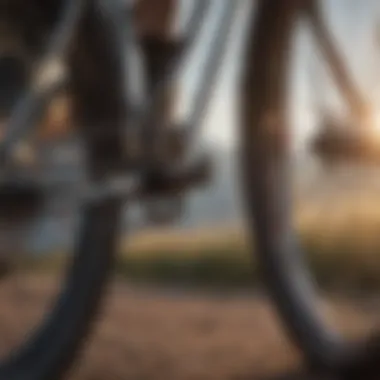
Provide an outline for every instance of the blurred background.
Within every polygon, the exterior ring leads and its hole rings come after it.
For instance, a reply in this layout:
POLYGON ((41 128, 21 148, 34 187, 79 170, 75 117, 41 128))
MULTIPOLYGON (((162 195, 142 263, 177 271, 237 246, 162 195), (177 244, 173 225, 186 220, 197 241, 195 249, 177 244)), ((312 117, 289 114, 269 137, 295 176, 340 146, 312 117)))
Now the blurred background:
MULTIPOLYGON (((138 205, 126 208, 115 272, 101 319, 89 341, 84 356, 69 378, 80 380, 113 379, 219 379, 238 380, 268 378, 285 371, 298 362, 299 356, 286 338, 261 285, 253 248, 248 242, 239 185, 238 149, 239 145, 238 89, 244 42, 252 0, 236 0, 240 5, 230 37, 229 47, 196 147, 210 153, 214 166, 214 176, 208 186, 187 194, 185 213, 170 226, 153 226, 145 221, 138 205)), ((342 99, 306 23, 300 23, 293 49, 292 91, 289 95, 291 110, 294 205, 294 221, 317 282, 332 319, 348 334, 362 334, 374 327, 380 304, 375 296, 380 287, 380 176, 380 160, 370 160, 366 163, 332 158, 324 149, 315 149, 315 143, 328 120, 349 129, 342 99)), ((49 200, 48 208, 31 225, 14 228, 5 223, 1 230, 5 246, 12 238, 12 265, 6 264, 0 290, 0 348, 6 354, 31 331, 49 305, 57 289, 75 237, 78 204, 74 193, 64 192, 49 200)), ((357 84, 370 100, 376 122, 368 140, 380 142, 380 9, 377 1, 333 0, 322 1, 327 23, 357 84)), ((70 123, 66 99, 57 99, 46 116, 44 133, 37 147, 41 163, 34 168, 38 176, 56 176, 78 183, 83 179, 83 158, 78 140, 65 130, 70 123)), ((176 105, 176 116, 184 121, 196 87, 200 68, 206 59, 217 21, 226 1, 213 0, 213 10, 190 60, 184 68, 176 105)), ((181 36, 181 28, 189 14, 193 1, 181 0, 176 30, 181 36)), ((21 161, 33 166, 36 148, 20 147, 21 161)), ((137 83, 135 97, 139 97, 137 83)))

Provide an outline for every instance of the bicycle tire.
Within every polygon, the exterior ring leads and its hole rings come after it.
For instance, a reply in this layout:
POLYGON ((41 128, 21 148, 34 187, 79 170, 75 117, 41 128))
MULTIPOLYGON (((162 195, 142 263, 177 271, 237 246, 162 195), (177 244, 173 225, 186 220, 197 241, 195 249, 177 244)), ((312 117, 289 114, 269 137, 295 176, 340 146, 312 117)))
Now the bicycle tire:
MULTIPOLYGON (((83 203, 80 210, 82 219, 72 261, 69 265, 61 291, 48 315, 44 316, 43 322, 25 343, 0 363, 0 380, 58 380, 70 369, 82 346, 98 313, 115 256, 122 207, 124 202, 120 196, 110 196, 91 203, 83 203)), ((120 46, 115 39, 121 33, 113 29, 120 28, 90 1, 88 8, 83 16, 75 45, 70 53, 69 64, 71 71, 71 88, 79 124, 87 123, 81 131, 88 155, 87 166, 89 177, 95 182, 108 178, 112 173, 112 168, 118 167, 122 158, 121 133, 125 120, 124 90, 122 80, 125 73, 124 62, 121 58, 120 46), (101 96, 109 95, 103 105, 94 108, 94 97, 90 90, 101 91, 101 96), (102 125, 105 137, 99 137, 99 129, 94 131, 97 137, 92 137, 91 124, 98 118, 102 125), (88 62, 95 59, 90 68, 97 73, 97 80, 93 81, 91 76, 83 76, 83 72, 88 71, 88 62), (110 151, 112 158, 106 155, 110 151)))
POLYGON ((80 237, 74 254, 74 258, 66 277, 66 284, 49 316, 33 337, 6 362, 0 364, 0 379, 21 380, 43 380, 58 379, 62 377, 76 358, 84 338, 89 334, 90 327, 96 316, 113 262, 115 250, 116 234, 121 206, 120 200, 114 199, 92 205, 84 206, 82 225, 80 229, 80 237), (107 226, 103 223, 107 219, 107 226))
POLYGON ((257 2, 245 53, 245 67, 241 85, 242 99, 241 147, 242 187, 247 220, 251 228, 249 232, 257 249, 257 255, 263 279, 286 330, 292 340, 301 350, 311 367, 336 373, 347 373, 363 375, 364 362, 377 354, 368 352, 368 342, 353 342, 347 340, 331 327, 319 312, 318 301, 310 274, 307 269, 292 225, 290 191, 290 165, 288 153, 287 114, 287 95, 289 88, 291 56, 291 47, 297 24, 302 12, 303 0, 265 0, 257 2))

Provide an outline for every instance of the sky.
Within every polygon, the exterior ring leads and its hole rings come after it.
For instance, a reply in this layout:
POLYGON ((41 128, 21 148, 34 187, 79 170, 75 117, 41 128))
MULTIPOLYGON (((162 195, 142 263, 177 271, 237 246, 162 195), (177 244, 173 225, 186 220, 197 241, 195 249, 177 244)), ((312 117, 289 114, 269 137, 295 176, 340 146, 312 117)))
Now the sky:
MULTIPOLYGON (((376 83, 380 76, 380 60, 373 37, 374 25, 379 19, 380 3, 376 0, 323 0, 322 5, 330 29, 355 79, 362 91, 373 99, 380 98, 380 87, 376 83)), ((328 71, 321 61, 317 46, 315 45, 307 27, 307 22, 303 22, 298 29, 295 40, 295 58, 292 75, 292 122, 296 139, 296 145, 301 146, 315 131, 316 118, 313 109, 313 104, 324 102, 338 110, 341 105, 338 95, 333 84, 329 78, 328 71)), ((233 0, 241 3, 230 38, 228 53, 223 65, 218 85, 214 92, 214 96, 203 125, 204 136, 208 139, 223 147, 230 147, 235 144, 238 128, 236 117, 237 106, 237 81, 246 28, 249 20, 251 0, 233 0)), ((213 22, 209 22, 205 28, 203 37, 193 57, 193 61, 186 70, 184 74, 182 94, 180 102, 181 111, 186 110, 194 87, 197 83, 197 75, 200 62, 207 57, 208 45, 219 13, 227 0, 213 0, 213 22)), ((187 0, 182 0, 179 16, 179 26, 189 14, 193 1, 187 0)))
MULTIPOLYGON (((202 33, 190 61, 183 70, 181 77, 181 88, 178 94, 178 117, 186 116, 195 89, 198 85, 200 68, 207 58, 214 31, 224 5, 229 1, 239 2, 239 8, 230 37, 228 50, 221 69, 218 83, 216 87, 202 126, 203 137, 224 148, 231 148, 236 144, 238 131, 237 113, 238 83, 239 72, 247 27, 250 20, 250 10, 254 0, 211 0, 212 8, 208 22, 204 25, 202 33)), ((329 27, 349 68, 362 91, 372 99, 377 99, 380 116, 380 68, 380 41, 377 48, 373 36, 374 24, 380 21, 380 0, 320 0, 329 27)), ((292 117, 293 134, 295 138, 295 147, 302 149, 316 130, 317 118, 315 112, 315 104, 328 105, 338 112, 342 105, 334 85, 330 79, 328 70, 322 61, 318 49, 308 29, 307 20, 299 24, 294 41, 294 57, 291 83, 292 117)), ((176 32, 180 35, 184 33, 183 26, 191 13, 194 0, 179 0, 180 4, 176 28, 176 32)))
MULTIPOLYGON (((379 110, 380 89, 378 85, 380 77, 380 45, 375 36, 376 26, 379 20, 379 11, 380 7, 377 1, 373 0, 326 0, 322 2, 328 26, 338 48, 357 86, 365 97, 375 104, 375 108, 379 110)), ((324 64, 318 49, 307 26, 307 22, 303 22, 298 31, 295 46, 296 56, 292 74, 294 91, 293 96, 293 113, 294 131, 300 141, 306 141, 315 131, 316 117, 314 105, 322 105, 331 109, 338 113, 342 112, 342 101, 330 76, 328 67, 324 64)))
MULTIPOLYGON (((234 145, 236 134, 236 88, 240 62, 239 55, 241 53, 244 40, 244 34, 247 24, 251 0, 232 0, 240 3, 228 43, 228 48, 221 67, 217 85, 213 90, 213 95, 202 124, 202 137, 222 147, 229 148, 234 145)), ((211 8, 208 12, 208 18, 202 27, 201 34, 197 41, 188 61, 180 74, 180 88, 178 92, 177 115, 178 119, 184 119, 191 107, 193 96, 199 84, 200 72, 209 56, 209 50, 214 38, 214 33, 218 26, 225 2, 230 0, 211 0, 211 8)), ((180 37, 186 34, 184 27, 193 9, 194 0, 178 0, 180 4, 177 21, 174 27, 176 33, 180 37)), ((132 95, 139 97, 139 75, 132 75, 132 95)), ((133 69, 139 71, 138 61, 132 59, 133 69)))
MULTIPOLYGON (((237 80, 239 71, 240 61, 239 57, 242 51, 249 13, 250 5, 250 0, 234 0, 240 3, 236 18, 229 39, 228 49, 222 66, 220 70, 219 79, 216 86, 213 91, 213 96, 202 127, 204 137, 213 142, 224 147, 229 147, 233 146, 236 140, 236 135, 237 127, 236 123, 237 95, 237 80)), ((208 56, 209 47, 213 40, 215 29, 218 25, 225 0, 214 0, 212 3, 212 9, 210 18, 205 26, 202 36, 193 54, 192 61, 188 64, 184 73, 180 111, 180 115, 185 115, 189 105, 195 88, 199 84, 197 80, 199 71, 204 61, 208 56)), ((187 0, 182 0, 181 4, 182 8, 179 16, 180 20, 179 24, 185 20, 191 10, 190 4, 194 2, 187 0)))

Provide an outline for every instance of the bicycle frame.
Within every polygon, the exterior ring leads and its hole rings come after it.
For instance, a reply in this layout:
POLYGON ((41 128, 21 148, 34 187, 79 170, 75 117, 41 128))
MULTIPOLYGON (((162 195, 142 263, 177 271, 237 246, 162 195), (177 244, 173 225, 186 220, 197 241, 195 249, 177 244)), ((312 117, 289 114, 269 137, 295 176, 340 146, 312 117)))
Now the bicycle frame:
MULTIPOLYGON (((59 78, 53 76, 29 93, 20 103, 10 120, 8 130, 0 147, 4 155, 8 154, 15 142, 29 131, 38 122, 43 110, 53 95, 68 83, 72 96, 75 123, 79 125, 82 136, 88 146, 89 155, 112 173, 112 166, 117 166, 116 159, 111 157, 115 154, 121 161, 122 153, 106 147, 106 140, 118 141, 118 150, 122 150, 122 125, 138 125, 151 141, 159 138, 152 128, 156 117, 157 109, 166 87, 178 74, 204 24, 208 1, 198 0, 194 13, 187 26, 191 31, 184 43, 185 49, 171 61, 162 80, 157 85, 154 94, 148 97, 145 105, 136 113, 132 112, 128 104, 128 92, 126 88, 129 73, 124 70, 124 66, 128 66, 128 48, 133 42, 133 14, 131 8, 124 12, 120 9, 118 1, 103 2, 99 1, 84 1, 73 8, 56 33, 61 37, 52 39, 67 45, 72 40, 70 48, 50 49, 40 71, 63 57, 67 51, 67 65, 69 72, 59 78), (97 100, 97 94, 101 94, 97 100)), ((237 8, 236 3, 229 2, 221 21, 213 55, 203 74, 204 87, 199 90, 193 112, 192 125, 198 125, 203 114, 225 50, 229 28, 232 24, 233 10, 237 8)))

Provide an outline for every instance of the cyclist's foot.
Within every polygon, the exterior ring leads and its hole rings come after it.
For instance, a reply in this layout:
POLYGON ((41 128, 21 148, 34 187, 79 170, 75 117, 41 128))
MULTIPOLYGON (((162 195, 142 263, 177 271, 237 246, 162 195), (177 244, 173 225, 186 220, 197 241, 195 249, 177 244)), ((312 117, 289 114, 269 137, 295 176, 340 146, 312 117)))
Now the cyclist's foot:
POLYGON ((200 157, 200 159, 188 166, 180 169, 175 169, 171 166, 158 169, 147 175, 143 188, 142 193, 143 198, 149 198, 166 197, 171 195, 184 194, 190 191, 201 187, 210 182, 212 175, 211 159, 207 156, 200 157))
POLYGON ((166 71, 173 61, 182 51, 184 47, 183 41, 170 40, 156 36, 143 36, 140 40, 140 47, 143 54, 145 65, 145 71, 148 81, 148 90, 153 92, 156 86, 162 79, 166 72, 166 71))

